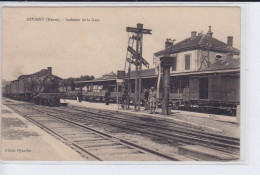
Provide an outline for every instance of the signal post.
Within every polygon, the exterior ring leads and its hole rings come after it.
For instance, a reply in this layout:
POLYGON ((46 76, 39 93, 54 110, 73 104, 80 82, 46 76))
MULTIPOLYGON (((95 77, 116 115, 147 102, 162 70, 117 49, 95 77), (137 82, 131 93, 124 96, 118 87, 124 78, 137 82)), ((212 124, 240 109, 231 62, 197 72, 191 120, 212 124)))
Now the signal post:
POLYGON ((136 66, 135 85, 135 111, 139 111, 140 109, 141 88, 141 81, 142 69, 142 65, 144 65, 147 67, 149 67, 149 63, 143 58, 142 57, 142 44, 143 34, 151 34, 151 30, 149 29, 143 29, 143 24, 138 23, 136 28, 131 27, 127 27, 125 31, 135 33, 135 36, 133 36, 134 40, 136 40, 136 50, 129 46, 127 50, 134 56, 135 61, 132 61, 132 63, 136 66))

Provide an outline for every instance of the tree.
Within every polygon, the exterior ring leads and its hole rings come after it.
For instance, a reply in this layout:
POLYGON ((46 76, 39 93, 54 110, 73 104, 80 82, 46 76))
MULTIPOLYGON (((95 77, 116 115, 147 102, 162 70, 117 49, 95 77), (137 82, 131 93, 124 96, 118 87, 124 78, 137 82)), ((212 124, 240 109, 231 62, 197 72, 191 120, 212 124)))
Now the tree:
POLYGON ((73 78, 71 77, 63 80, 64 85, 67 89, 67 87, 71 87, 72 91, 74 91, 76 86, 75 83, 75 81, 84 81, 93 80, 94 78, 94 76, 93 75, 89 76, 90 75, 84 75, 86 76, 82 76, 77 78, 73 78))

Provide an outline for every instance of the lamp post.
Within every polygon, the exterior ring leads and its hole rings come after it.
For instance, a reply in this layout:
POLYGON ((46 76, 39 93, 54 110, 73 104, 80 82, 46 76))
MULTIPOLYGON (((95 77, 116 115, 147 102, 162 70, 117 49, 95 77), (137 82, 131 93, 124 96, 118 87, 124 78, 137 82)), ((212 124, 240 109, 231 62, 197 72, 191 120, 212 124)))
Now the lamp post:
POLYGON ((171 108, 169 106, 169 101, 170 79, 170 68, 172 65, 173 57, 168 56, 164 56, 160 58, 160 60, 161 64, 163 73, 163 84, 162 101, 162 114, 165 115, 170 115, 171 113, 171 108))

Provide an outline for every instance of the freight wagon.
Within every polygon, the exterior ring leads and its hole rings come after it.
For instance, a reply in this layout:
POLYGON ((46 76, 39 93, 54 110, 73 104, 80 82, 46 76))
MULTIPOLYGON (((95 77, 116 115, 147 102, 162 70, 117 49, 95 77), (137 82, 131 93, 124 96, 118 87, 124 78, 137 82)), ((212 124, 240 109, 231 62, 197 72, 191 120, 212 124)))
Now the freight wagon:
MULTIPOLYGON (((222 113, 235 115, 237 106, 240 104, 240 72, 239 65, 236 64, 233 69, 227 69, 219 70, 213 66, 206 70, 181 74, 172 74, 170 78, 170 106, 174 109, 178 109, 203 112, 210 112, 222 114, 222 113)), ((87 81, 77 82, 77 85, 84 86, 90 90, 83 93, 83 100, 89 101, 104 102, 105 90, 109 89, 111 93, 111 101, 116 102, 117 94, 120 102, 122 94, 119 86, 118 94, 116 91, 117 89, 117 83, 115 77, 107 78, 102 80, 98 79, 91 81, 87 81), (97 85, 102 89, 93 93, 93 86, 97 85)), ((143 71, 142 82, 141 104, 144 104, 144 91, 152 87, 156 87, 156 83, 158 79, 153 69, 148 69, 143 71)), ((134 74, 131 73, 130 88, 130 104, 134 104, 134 74)), ((162 98, 161 87, 159 96, 158 105, 160 108, 162 98)))
POLYGON ((189 87, 183 93, 183 99, 177 102, 174 102, 174 98, 171 98, 174 107, 179 108, 185 109, 198 108, 205 112, 209 112, 212 110, 224 110, 229 112, 235 115, 237 106, 240 104, 240 78, 239 73, 233 73, 231 74, 224 74, 216 75, 212 76, 212 75, 193 76, 189 78, 189 87))

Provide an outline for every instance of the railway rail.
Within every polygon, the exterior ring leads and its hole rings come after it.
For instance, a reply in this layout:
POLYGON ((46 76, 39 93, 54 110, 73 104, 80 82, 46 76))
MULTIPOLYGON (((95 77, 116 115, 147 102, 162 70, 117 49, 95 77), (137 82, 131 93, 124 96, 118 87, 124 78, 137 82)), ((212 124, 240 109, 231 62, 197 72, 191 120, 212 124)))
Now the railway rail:
POLYGON ((45 109, 48 107, 37 106, 30 104, 26 104, 12 103, 6 104, 6 105, 20 115, 29 120, 44 130, 57 138, 78 152, 84 157, 88 160, 105 161, 125 161, 129 160, 133 161, 169 161, 192 160, 190 159, 176 154, 174 156, 151 149, 134 143, 126 140, 121 139, 100 131, 88 127, 81 123, 81 124, 74 121, 62 118, 64 116, 56 112, 56 114, 49 112, 49 109, 45 109))
MULTIPOLYGON (((161 140, 165 140, 171 143, 175 143, 178 145, 200 145, 224 152, 235 156, 239 155, 240 145, 240 140, 236 138, 210 133, 203 132, 194 128, 188 128, 182 125, 179 125, 166 120, 162 122, 155 119, 146 118, 140 117, 134 117, 122 115, 116 114, 110 111, 101 111, 97 109, 86 108, 75 106, 72 108, 66 107, 52 108, 40 106, 34 106, 33 109, 37 112, 43 112, 49 116, 64 120, 67 122, 89 128, 85 125, 89 125, 90 122, 107 125, 121 129, 123 133, 123 131, 128 130, 161 140)), ((109 137, 114 139, 114 137, 110 135, 109 137)), ((180 159, 175 157, 174 159, 176 160, 180 159)), ((9 104, 11 108, 12 106, 9 104)))
MULTIPOLYGON (((165 140, 179 143, 180 144, 195 144, 204 146, 215 149, 221 151, 234 154, 239 154, 240 144, 240 139, 225 136, 211 133, 203 132, 199 130, 191 128, 188 128, 182 125, 178 125, 169 121, 163 121, 163 123, 154 119, 133 117, 126 118, 125 115, 120 117, 114 113, 107 111, 101 111, 97 109, 92 109, 75 106, 73 106, 73 109, 55 108, 55 112, 63 112, 63 116, 72 119, 76 120, 78 122, 85 122, 87 119, 96 122, 116 127, 118 128, 130 130, 151 136, 157 137, 161 140, 165 140), (75 111, 79 111, 76 114, 75 111), (77 118, 74 117, 77 116, 77 118)), ((54 112, 53 110, 49 112, 54 112)))

